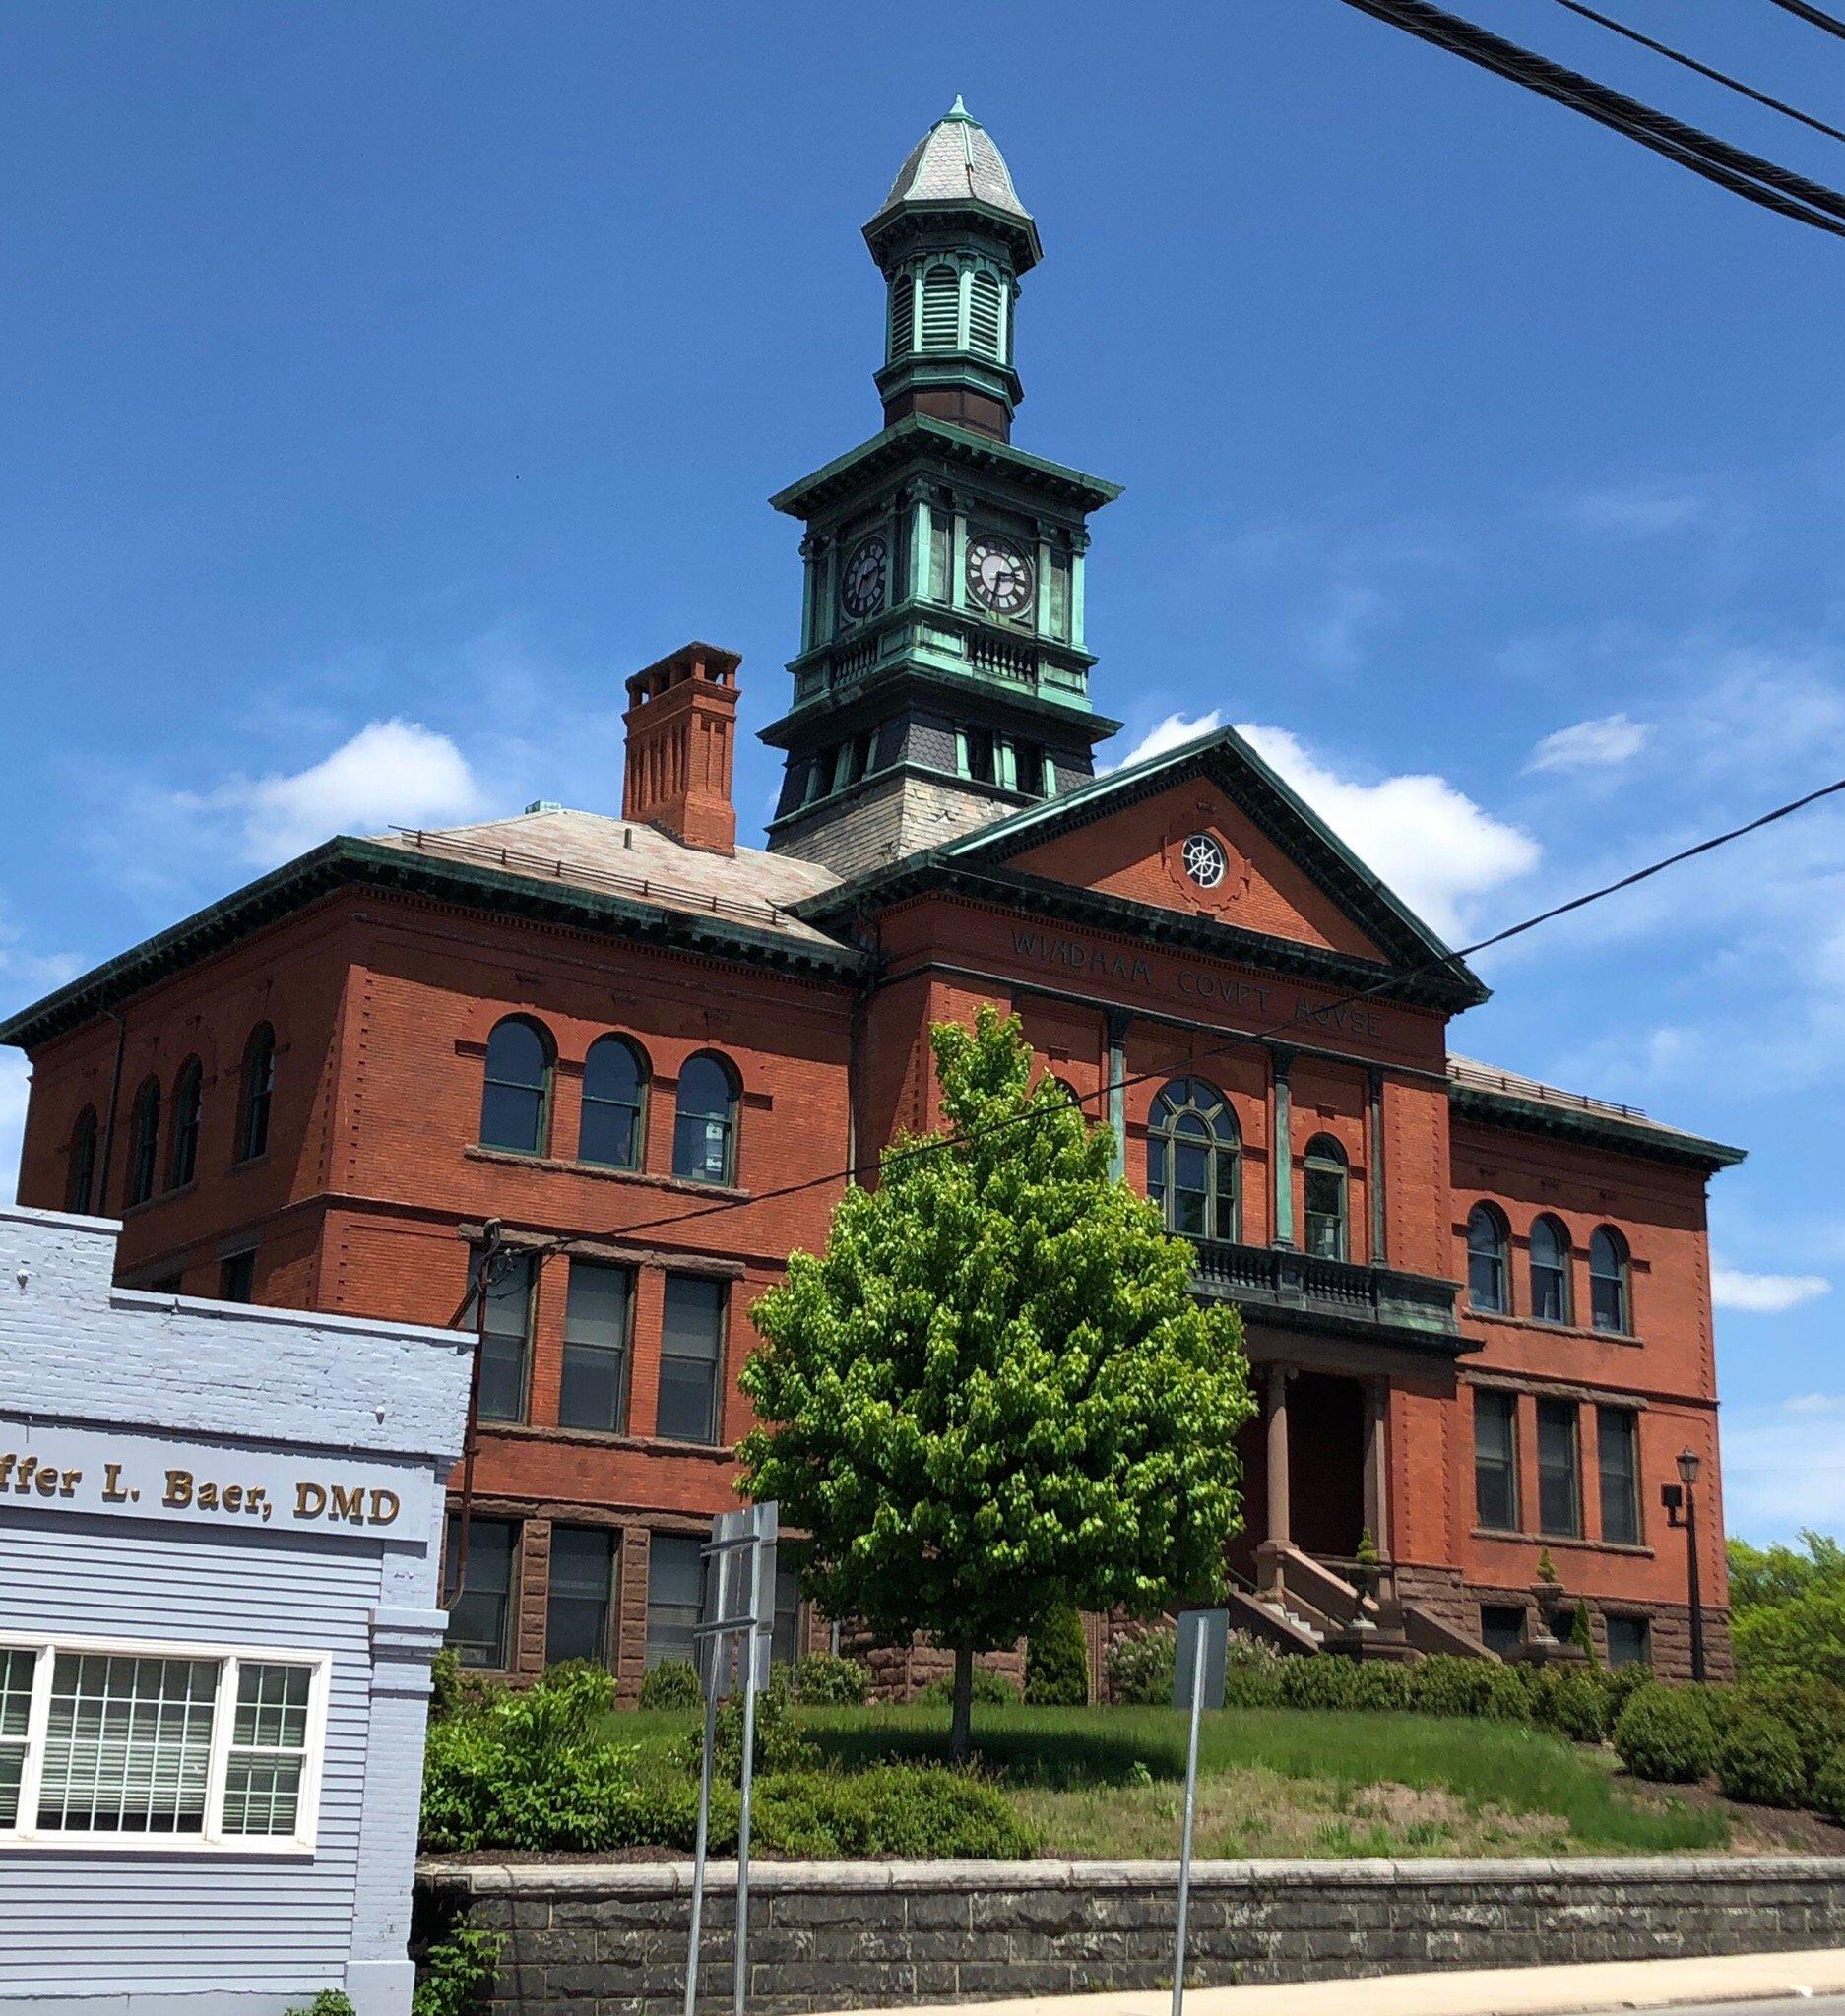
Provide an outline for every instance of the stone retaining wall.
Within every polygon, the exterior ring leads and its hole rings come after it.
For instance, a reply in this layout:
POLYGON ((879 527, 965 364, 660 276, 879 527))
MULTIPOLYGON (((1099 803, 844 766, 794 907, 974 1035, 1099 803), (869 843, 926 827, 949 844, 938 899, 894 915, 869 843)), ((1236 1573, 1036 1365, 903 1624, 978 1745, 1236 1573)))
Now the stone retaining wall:
MULTIPOLYGON (((1189 1978, 1203 1985, 1447 1969, 1817 1948, 1845 1944, 1845 1858, 1680 1858, 1198 1863, 1194 1871, 1189 1978)), ((753 1865, 749 1991, 754 2010, 788 2012, 1109 1988, 1154 1988, 1171 1983, 1175 1864, 1067 1862, 753 1865)), ((506 1934, 490 2016, 677 2016, 683 2001, 690 1864, 493 1866, 429 1863, 420 1872, 418 1909, 428 1921, 470 1906, 474 1921, 506 1934)), ((701 1985, 715 2010, 731 1995, 732 1864, 712 1864, 701 1985)))

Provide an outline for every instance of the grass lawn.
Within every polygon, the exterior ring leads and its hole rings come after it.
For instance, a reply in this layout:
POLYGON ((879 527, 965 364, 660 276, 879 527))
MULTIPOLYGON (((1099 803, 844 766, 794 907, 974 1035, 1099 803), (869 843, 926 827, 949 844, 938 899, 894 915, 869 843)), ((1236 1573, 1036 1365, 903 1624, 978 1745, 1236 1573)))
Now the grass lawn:
MULTIPOLYGON (((1611 1759, 1519 1725, 1388 1714, 1276 1710, 1229 1710, 1205 1717, 1201 1738, 1197 1852, 1204 1857, 1292 1856, 1319 1857, 1676 1852, 1726 1847, 1730 1830, 1724 1815, 1631 1788, 1619 1778, 1611 1759)), ((1187 1725, 1176 1711, 1150 1708, 1065 1709, 976 1706, 974 1732, 979 1765, 1004 1786, 1051 1857, 1167 1858, 1177 1853, 1187 1725)), ((946 1707, 801 1711, 796 1719, 833 1764, 847 1770, 884 1759, 937 1760, 946 1756, 946 1707)), ((637 1712, 615 1716, 610 1733, 665 1770, 669 1743, 697 1721, 690 1713, 637 1712)))

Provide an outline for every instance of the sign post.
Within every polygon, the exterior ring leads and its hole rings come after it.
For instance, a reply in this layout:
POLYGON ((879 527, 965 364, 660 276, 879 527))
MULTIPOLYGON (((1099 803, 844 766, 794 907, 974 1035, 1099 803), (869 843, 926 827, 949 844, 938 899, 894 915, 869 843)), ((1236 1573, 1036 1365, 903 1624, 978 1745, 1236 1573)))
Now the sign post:
POLYGON ((704 1553, 705 1569, 702 1621, 694 1630, 696 1663, 705 1709, 684 2016, 695 2016, 718 1709, 740 1680, 743 1698, 739 1826, 732 1993, 734 2016, 743 2016, 747 1983, 747 1924, 750 1828, 756 1694, 767 1682, 775 1591, 778 1507, 773 1501, 717 1516, 704 1553))
POLYGON ((1229 1615, 1222 1609, 1180 1611, 1176 1651, 1174 1707, 1190 1710, 1177 1900, 1172 2016, 1182 2016, 1195 1796, 1201 1717, 1205 1707, 1223 1707, 1229 1615))

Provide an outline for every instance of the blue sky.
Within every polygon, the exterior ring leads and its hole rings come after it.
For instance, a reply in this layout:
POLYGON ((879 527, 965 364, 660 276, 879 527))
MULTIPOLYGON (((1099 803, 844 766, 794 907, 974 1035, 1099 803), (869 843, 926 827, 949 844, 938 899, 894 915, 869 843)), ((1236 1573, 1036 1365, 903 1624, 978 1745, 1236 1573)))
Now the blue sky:
MULTIPOLYGON (((631 9, 599 4, 83 7, 14 0, 0 23, 0 672, 14 724, 0 821, 0 997, 17 1005, 328 832, 515 808, 537 795, 616 808, 622 677, 691 635, 743 651, 747 727, 780 711, 798 608, 795 532, 765 496, 874 430, 881 287, 858 234, 908 148, 959 90, 1001 144, 1047 244, 1020 310, 1021 443, 1127 485, 1097 525, 1088 598, 1101 704, 1129 721, 1123 749, 1175 720, 1240 722, 1437 925, 1472 936, 1845 771, 1845 384, 1837 367, 1845 245, 1749 207, 1559 109, 1324 0, 1124 9, 1114 5, 631 9)), ((1497 996, 1454 1030, 1457 1049, 1644 1106, 1752 1151, 1712 1195, 1733 1527, 1757 1536, 1845 1521, 1845 1372, 1836 1350, 1845 1213, 1833 1167, 1845 1051, 1845 811, 1815 812, 1484 962, 1497 996)), ((1845 149, 1729 96, 1540 0, 1471 0, 1473 17, 1834 183, 1845 149)), ((1720 0, 1609 0, 1627 19, 1845 124, 1845 46, 1774 9, 1720 0)), ((767 813, 773 765, 751 741, 737 776, 745 828, 767 813)), ((0 1161, 11 1171, 24 1072, 4 1065, 0 1161)))

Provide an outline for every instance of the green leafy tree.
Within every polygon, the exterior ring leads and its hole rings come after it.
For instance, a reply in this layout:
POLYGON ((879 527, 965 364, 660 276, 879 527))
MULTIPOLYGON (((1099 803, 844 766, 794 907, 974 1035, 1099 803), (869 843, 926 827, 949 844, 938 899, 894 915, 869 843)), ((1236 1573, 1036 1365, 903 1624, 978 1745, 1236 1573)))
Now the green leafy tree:
POLYGON ((1251 1411, 1241 1322, 1232 1308, 1193 1301, 1190 1245, 1164 1232, 1155 1210, 1111 1173, 1112 1143, 1049 1077, 1031 1083, 1031 1056, 1018 1022, 984 1006, 974 1026, 936 1024, 931 1033, 946 1129, 887 1149, 876 1189, 850 1188, 836 1210, 824 1255, 792 1254, 787 1275, 751 1311, 762 1344, 740 1375, 761 1423, 738 1447, 748 1496, 780 1499, 786 1521, 813 1536, 802 1585, 836 1616, 856 1615, 892 1640, 926 1631, 955 1651, 951 1754, 967 1755, 975 1654, 1014 1643, 1058 1605, 1148 1613, 1221 1589, 1224 1548, 1240 1518, 1236 1432, 1251 1411))
POLYGON ((1729 1548, 1733 1613, 1732 1632, 1739 1672, 1747 1680, 1813 1676, 1845 1686, 1845 1548, 1833 1540, 1809 1530, 1801 1535, 1802 1550, 1780 1544, 1762 1550, 1743 1542, 1732 1542, 1729 1548))

